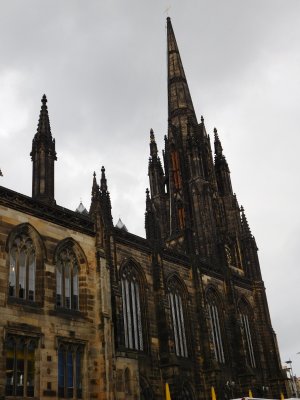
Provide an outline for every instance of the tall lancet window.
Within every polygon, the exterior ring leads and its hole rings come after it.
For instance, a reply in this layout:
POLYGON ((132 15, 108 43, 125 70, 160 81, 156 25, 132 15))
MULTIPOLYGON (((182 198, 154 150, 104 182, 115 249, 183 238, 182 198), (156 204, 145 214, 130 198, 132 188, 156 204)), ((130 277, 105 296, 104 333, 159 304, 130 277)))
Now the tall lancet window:
POLYGON ((125 346, 130 349, 138 350, 142 351, 144 349, 143 340, 142 320, 141 309, 140 288, 138 272, 131 262, 121 269, 121 282, 122 290, 123 312, 124 329, 125 339, 125 346))
POLYGON ((186 334, 185 319, 184 315, 183 292, 183 288, 176 279, 171 279, 168 284, 168 294, 171 312, 173 333, 174 337, 175 351, 176 355, 182 357, 188 357, 186 334))
POLYGON ((36 264, 36 254, 34 245, 32 239, 25 233, 17 234, 10 246, 9 253, 9 296, 30 301, 35 301, 35 286, 36 264))
POLYGON ((56 306, 61 308, 77 310, 79 309, 79 285, 78 281, 79 267, 77 258, 74 252, 70 246, 66 246, 58 253, 56 263, 56 306))
POLYGON ((220 303, 215 292, 211 289, 206 293, 207 305, 211 331, 211 335, 215 358, 218 363, 223 364, 225 363, 225 358, 223 345, 222 334, 222 321, 221 316, 220 303))
POLYGON ((252 367, 255 368, 256 366, 254 350, 253 341, 253 336, 251 332, 251 327, 250 323, 251 317, 251 311, 250 307, 246 302, 245 300, 242 300, 239 305, 239 309, 241 324, 244 349, 246 356, 247 363, 252 367))

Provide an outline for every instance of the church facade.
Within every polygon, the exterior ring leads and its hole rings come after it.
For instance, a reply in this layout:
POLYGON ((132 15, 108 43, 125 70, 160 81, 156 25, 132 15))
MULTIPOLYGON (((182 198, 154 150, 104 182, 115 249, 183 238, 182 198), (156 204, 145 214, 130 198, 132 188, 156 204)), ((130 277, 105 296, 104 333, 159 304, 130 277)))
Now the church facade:
POLYGON ((213 386, 218 399, 247 396, 250 389, 255 397, 279 398, 281 392, 286 394, 285 382, 275 335, 272 326, 254 238, 243 210, 232 190, 230 173, 217 130, 214 131, 214 156, 203 118, 197 120, 170 18, 167 22, 168 70, 168 128, 162 162, 159 156, 154 134, 150 130, 149 189, 146 191, 145 238, 129 233, 121 222, 113 226, 110 197, 104 167, 99 180, 93 176, 91 205, 88 212, 82 206, 73 212, 56 204, 54 194, 54 169, 56 150, 50 127, 46 96, 43 96, 37 132, 33 138, 31 155, 33 166, 32 193, 31 198, 0 186, 0 399, 137 399, 165 399, 165 384, 169 384, 172 399, 210 399, 213 386))

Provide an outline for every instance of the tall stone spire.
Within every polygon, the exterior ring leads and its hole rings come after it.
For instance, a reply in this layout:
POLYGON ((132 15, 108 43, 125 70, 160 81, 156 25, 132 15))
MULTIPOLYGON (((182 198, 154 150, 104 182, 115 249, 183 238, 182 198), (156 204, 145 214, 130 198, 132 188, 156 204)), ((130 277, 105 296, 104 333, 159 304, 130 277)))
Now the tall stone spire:
POLYGON ((47 105, 46 106, 47 100, 45 93, 42 98, 42 104, 39 119, 37 130, 32 143, 32 150, 30 154, 33 164, 32 193, 32 197, 39 200, 49 203, 55 203, 54 194, 54 161, 57 160, 55 148, 55 141, 52 137, 48 112, 47 105))
POLYGON ((168 115, 170 123, 176 126, 179 126, 183 115, 186 123, 189 116, 196 124, 196 117, 190 93, 177 44, 170 18, 168 16, 167 21, 167 48, 168 70, 168 115))

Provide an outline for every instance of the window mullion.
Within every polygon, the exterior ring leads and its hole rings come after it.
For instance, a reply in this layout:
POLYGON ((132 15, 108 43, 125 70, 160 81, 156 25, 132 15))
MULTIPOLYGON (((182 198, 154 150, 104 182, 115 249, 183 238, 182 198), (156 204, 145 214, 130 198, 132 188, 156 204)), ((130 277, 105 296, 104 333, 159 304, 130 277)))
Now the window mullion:
POLYGON ((65 263, 61 261, 61 298, 61 303, 62 307, 65 307, 65 263))
POLYGON ((73 309, 74 305, 73 292, 74 294, 73 281, 73 263, 70 259, 70 268, 69 266, 70 270, 69 276, 70 282, 70 309, 73 309))
POLYGON ((24 397, 28 396, 27 395, 27 383, 28 367, 27 363, 28 357, 28 343, 27 341, 24 350, 24 377, 23 384, 24 390, 23 388, 24 397))
POLYGON ((25 263, 25 299, 27 299, 28 301, 29 293, 29 259, 28 248, 26 252, 25 263))
POLYGON ((14 340, 14 355, 13 372, 13 395, 16 395, 16 391, 17 373, 17 342, 18 341, 14 340))
POLYGON ((19 298, 19 262, 20 254, 19 249, 17 249, 16 254, 16 267, 15 265, 16 271, 15 270, 16 275, 15 292, 16 297, 19 298))

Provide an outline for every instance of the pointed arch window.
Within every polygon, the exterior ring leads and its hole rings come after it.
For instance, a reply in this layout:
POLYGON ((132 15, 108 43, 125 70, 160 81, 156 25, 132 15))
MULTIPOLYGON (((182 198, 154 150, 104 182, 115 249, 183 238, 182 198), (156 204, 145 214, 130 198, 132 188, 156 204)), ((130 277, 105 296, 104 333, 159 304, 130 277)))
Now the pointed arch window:
POLYGON ((75 310, 79 310, 79 266, 77 258, 74 252, 71 247, 66 247, 61 250, 57 255, 56 268, 56 306, 62 308, 75 310))
POLYGON ((171 311, 172 321, 173 334, 174 336, 175 352, 177 356, 188 357, 186 334, 185 322, 184 313, 183 298, 182 289, 176 280, 172 279, 168 285, 168 294, 171 311))
POLYGON ((125 346, 130 349, 138 350, 142 351, 144 349, 142 323, 141 306, 139 276, 132 264, 128 264, 121 271, 122 300, 123 304, 123 315, 125 339, 125 346))
POLYGON ((242 330, 242 334, 247 363, 252 367, 255 368, 256 364, 253 343, 252 332, 251 326, 249 321, 251 320, 251 310, 249 306, 246 302, 247 301, 241 301, 239 305, 239 310, 242 330))
POLYGON ((36 264, 36 254, 35 247, 31 238, 26 233, 22 233, 17 235, 11 244, 9 250, 9 296, 30 301, 35 301, 35 286, 36 264))
POLYGON ((215 293, 211 290, 209 290, 206 296, 207 300, 207 306, 210 323, 212 341, 213 345, 215 358, 218 363, 223 364, 225 363, 225 358, 223 345, 222 334, 221 324, 220 317, 221 313, 220 312, 220 308, 218 299, 215 293))
POLYGON ((179 155, 178 151, 175 151, 175 150, 171 152, 171 158, 173 170, 173 176, 175 189, 177 189, 177 190, 181 188, 181 184, 180 165, 179 155))

